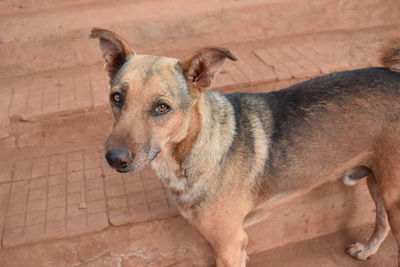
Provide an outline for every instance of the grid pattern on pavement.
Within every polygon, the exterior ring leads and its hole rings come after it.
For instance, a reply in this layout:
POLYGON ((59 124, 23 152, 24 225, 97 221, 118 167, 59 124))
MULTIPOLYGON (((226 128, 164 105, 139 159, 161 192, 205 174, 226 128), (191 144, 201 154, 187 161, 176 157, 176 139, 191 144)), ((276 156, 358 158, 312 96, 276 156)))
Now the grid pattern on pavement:
POLYGON ((65 77, 55 77, 39 79, 28 79, 14 86, 8 107, 8 113, 10 118, 19 119, 30 119, 45 116, 51 114, 76 112, 80 112, 89 110, 99 106, 105 106, 108 102, 108 88, 105 75, 101 72, 88 74, 76 75, 65 77))
MULTIPOLYGON (((379 65, 378 59, 379 55, 378 50, 384 37, 377 36, 367 44, 362 46, 358 44, 356 40, 327 40, 309 41, 296 45, 288 44, 274 45, 253 50, 239 49, 233 51, 239 60, 234 62, 228 60, 217 79, 214 88, 220 90, 239 89, 244 87, 293 79, 313 77, 347 69, 379 65)), ((108 91, 107 78, 101 67, 90 70, 90 74, 84 73, 73 73, 69 75, 60 75, 48 78, 29 78, 25 81, 17 83, 11 90, 11 96, 6 97, 8 102, 6 112, 11 120, 15 119, 34 120, 51 115, 85 111, 105 106, 108 102, 108 91)))
POLYGON ((168 215, 177 214, 176 210, 168 199, 161 184, 149 169, 140 173, 120 174, 107 167, 100 150, 91 149, 50 155, 43 157, 21 159, 14 163, 8 168, 3 168, 0 173, 0 224, 2 236, 2 246, 6 247, 40 240, 49 239, 91 232, 103 229, 111 224, 116 225, 132 222, 139 222, 168 215))
MULTIPOLYGON (((48 155, 43 157, 28 157, 0 164, 0 224, 1 246, 6 247, 41 240, 68 236, 100 230, 110 225, 119 225, 124 223, 145 221, 177 213, 161 184, 150 170, 132 174, 119 174, 110 169, 104 162, 101 150, 81 148, 80 150, 48 155)), ((330 38, 326 37, 316 40, 305 39, 301 44, 283 44, 253 49, 242 48, 233 51, 239 60, 235 62, 227 61, 221 73, 217 78, 215 88, 226 91, 265 84, 317 76, 341 70, 378 65, 378 48, 385 36, 373 38, 373 34, 364 33, 351 39, 330 38), (362 42, 368 38, 369 42, 362 42)), ((100 67, 84 73, 80 72, 60 73, 39 78, 35 76, 10 84, 10 90, 1 90, 0 95, 0 138, 10 136, 9 125, 14 120, 34 120, 58 115, 91 110, 108 105, 107 79, 100 67)), ((99 56, 88 53, 80 53, 89 57, 99 56)))

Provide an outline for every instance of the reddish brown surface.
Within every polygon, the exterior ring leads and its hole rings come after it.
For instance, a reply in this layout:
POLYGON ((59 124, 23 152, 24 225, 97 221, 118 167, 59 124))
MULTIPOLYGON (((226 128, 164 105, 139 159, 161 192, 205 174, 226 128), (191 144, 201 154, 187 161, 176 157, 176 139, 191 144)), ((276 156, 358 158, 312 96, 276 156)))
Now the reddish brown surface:
MULTIPOLYGON (((180 218, 170 217, 178 213, 151 171, 121 176, 104 165, 102 145, 110 126, 107 98, 107 82, 101 67, 101 58, 97 42, 86 37, 93 26, 113 29, 128 39, 137 52, 171 56, 183 56, 202 46, 218 45, 230 48, 240 61, 227 63, 216 81, 216 88, 226 92, 242 90, 253 91, 268 91, 278 89, 308 78, 340 70, 378 65, 378 46, 400 27, 400 1, 350 1, 288 0, 284 1, 190 0, 113 1, 97 0, 64 1, 42 0, 0 1, 0 95, 0 145, 3 155, 0 164, 0 266, 69 266, 73 265, 112 266, 176 266, 203 265, 211 259, 210 250, 202 238, 180 218), (127 223, 131 225, 120 227, 109 227, 127 223), (36 245, 20 246, 37 241, 36 245), (42 242, 49 239, 59 239, 51 242, 42 242)), ((262 252, 268 249, 373 221, 373 209, 364 185, 349 190, 336 182, 317 189, 277 212, 264 222, 250 229, 250 252, 255 255, 249 266, 266 266, 264 262, 271 262, 271 266, 293 266, 302 255, 302 266, 362 266, 343 255, 342 248, 347 237, 339 234, 313 241, 285 247, 262 252), (321 253, 314 255, 312 246, 321 247, 321 253)), ((364 266, 395 266, 392 250, 393 242, 388 242, 377 258, 364 266), (382 259, 385 264, 377 265, 382 259)))
MULTIPOLYGON (((60 266, 107 266, 140 267, 177 266, 181 267, 194 266, 207 266, 212 260, 212 253, 209 247, 197 232, 180 217, 176 217, 145 223, 141 223, 109 228, 99 233, 77 236, 71 238, 45 242, 8 249, 0 249, 0 255, 3 267, 26 266, 32 267, 41 266, 45 267, 60 266)), ((295 267, 299 266, 316 267, 393 267, 397 266, 395 242, 391 235, 384 243, 379 253, 365 262, 357 261, 346 255, 343 248, 349 243, 366 237, 373 227, 364 225, 360 227, 345 230, 313 239, 280 247, 250 255, 249 267, 261 267, 270 266, 295 267)))

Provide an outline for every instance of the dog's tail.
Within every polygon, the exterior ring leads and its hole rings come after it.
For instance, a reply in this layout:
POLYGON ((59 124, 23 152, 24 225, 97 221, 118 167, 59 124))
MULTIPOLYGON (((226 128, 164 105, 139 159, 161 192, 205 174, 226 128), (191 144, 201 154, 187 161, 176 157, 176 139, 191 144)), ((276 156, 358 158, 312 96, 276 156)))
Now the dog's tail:
POLYGON ((351 186, 356 184, 363 178, 367 176, 371 173, 372 173, 371 169, 365 166, 358 166, 345 172, 343 176, 343 181, 345 185, 347 185, 351 186))
POLYGON ((400 37, 395 37, 397 38, 392 38, 382 49, 381 59, 380 57, 381 62, 384 67, 396 72, 400 72, 400 37))

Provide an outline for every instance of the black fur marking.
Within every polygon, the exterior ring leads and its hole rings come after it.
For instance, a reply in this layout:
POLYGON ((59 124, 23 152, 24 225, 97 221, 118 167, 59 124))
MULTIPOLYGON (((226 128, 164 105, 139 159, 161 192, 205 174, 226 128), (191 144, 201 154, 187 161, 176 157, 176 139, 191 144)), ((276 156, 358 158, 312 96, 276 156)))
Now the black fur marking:
POLYGON ((273 128, 269 161, 269 171, 273 173, 278 170, 278 166, 284 166, 280 162, 284 162, 290 165, 290 151, 292 136, 297 135, 307 136, 306 129, 311 127, 307 124, 306 117, 312 113, 325 113, 327 109, 327 103, 332 104, 339 107, 349 101, 357 99, 366 99, 372 95, 400 98, 400 74, 389 71, 383 68, 368 68, 364 69, 336 73, 307 81, 282 90, 266 94, 261 94, 269 104, 273 115, 273 128))
POLYGON ((159 75, 160 73, 159 67, 156 63, 160 60, 160 57, 154 57, 151 62, 146 64, 147 68, 143 74, 142 82, 144 86, 145 85, 146 85, 150 79, 150 78, 156 74, 159 75))
POLYGON ((249 150, 245 149, 238 152, 245 153, 244 157, 249 158, 253 157, 255 152, 254 141, 254 136, 253 136, 251 123, 248 116, 251 112, 250 107, 245 103, 247 95, 240 93, 233 94, 227 95, 227 97, 233 107, 234 111, 235 121, 235 126, 236 130, 233 139, 232 143, 229 149, 229 153, 235 153, 243 146, 251 149, 249 150))
MULTIPOLYGON (((265 109, 270 109, 272 113, 272 126, 270 150, 268 159, 266 163, 266 171, 273 176, 277 176, 280 170, 291 163, 292 159, 292 155, 291 148, 295 145, 299 145, 293 143, 293 136, 307 138, 310 133, 317 125, 310 125, 307 119, 311 114, 318 115, 319 120, 323 121, 327 117, 322 115, 326 113, 329 105, 333 105, 339 108, 351 105, 357 105, 354 100, 361 99, 368 101, 369 97, 374 96, 378 99, 400 99, 400 74, 383 68, 367 68, 352 71, 348 71, 331 74, 310 80, 275 92, 255 94, 238 93, 227 95, 227 97, 235 108, 236 116, 240 116, 243 112, 238 108, 241 98, 251 95, 259 98, 266 103, 265 109)), ((372 105, 385 105, 385 103, 372 103, 372 105)), ((394 108, 386 106, 389 111, 394 108)), ((233 151, 236 145, 236 141, 232 148, 233 151)), ((395 116, 395 114, 389 114, 386 116, 395 116)), ((364 112, 375 112, 373 110, 364 112)), ((240 120, 238 124, 241 129, 240 120)))

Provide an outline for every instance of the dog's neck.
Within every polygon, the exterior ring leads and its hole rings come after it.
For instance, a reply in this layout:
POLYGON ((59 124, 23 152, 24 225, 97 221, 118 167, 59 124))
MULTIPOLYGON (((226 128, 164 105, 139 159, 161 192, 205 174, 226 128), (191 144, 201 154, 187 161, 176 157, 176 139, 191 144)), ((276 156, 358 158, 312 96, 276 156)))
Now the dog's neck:
POLYGON ((178 142, 170 145, 168 149, 171 153, 171 155, 177 163, 179 165, 181 165, 182 161, 189 155, 192 150, 194 145, 198 139, 202 124, 200 111, 200 107, 201 101, 195 101, 190 113, 190 116, 185 130, 186 134, 184 138, 178 142))
MULTIPOLYGON (((235 131, 235 121, 233 108, 229 101, 221 93, 214 91, 209 91, 201 96, 193 108, 189 129, 185 138, 178 143, 171 146, 160 154, 152 163, 153 168, 163 183, 179 198, 178 202, 190 202, 201 196, 202 192, 207 190, 207 182, 211 177, 215 177, 221 169, 220 165, 224 160, 228 153, 235 131), (191 188, 196 188, 196 192, 191 192, 191 188)), ((212 195, 211 191, 206 195, 212 195)))
MULTIPOLYGON (((199 118, 196 123, 199 125, 198 132, 196 140, 192 144, 187 154, 182 159, 180 163, 181 168, 186 169, 190 169, 196 166, 202 166, 202 169, 205 170, 216 167, 228 152, 235 133, 235 121, 233 107, 224 95, 216 91, 207 91, 200 99, 198 105, 198 110, 199 118)), ((198 128, 192 124, 191 124, 190 128, 198 128)))

